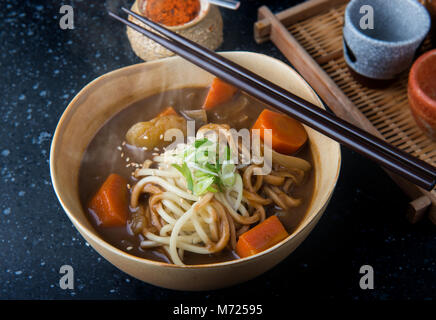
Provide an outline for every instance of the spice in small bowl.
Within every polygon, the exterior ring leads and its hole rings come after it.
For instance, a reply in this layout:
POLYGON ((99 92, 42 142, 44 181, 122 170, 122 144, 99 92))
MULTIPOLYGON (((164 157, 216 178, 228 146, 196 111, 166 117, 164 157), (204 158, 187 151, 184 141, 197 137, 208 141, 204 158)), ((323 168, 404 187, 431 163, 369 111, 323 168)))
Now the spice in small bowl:
POLYGON ((409 74, 408 91, 409 105, 416 122, 423 132, 433 140, 436 141, 436 48, 426 53, 417 59, 413 65, 409 74))
MULTIPOLYGON (((221 15, 219 10, 216 6, 212 5, 206 0, 136 0, 131 9, 133 11, 153 21, 161 24, 167 28, 213 51, 220 46, 223 40, 223 24, 221 15)), ((131 28, 127 28, 127 35, 133 49, 137 56, 146 61, 162 58, 174 55, 175 54, 131 28)), ((147 26, 132 16, 129 16, 129 20, 145 28, 149 29, 147 26)))

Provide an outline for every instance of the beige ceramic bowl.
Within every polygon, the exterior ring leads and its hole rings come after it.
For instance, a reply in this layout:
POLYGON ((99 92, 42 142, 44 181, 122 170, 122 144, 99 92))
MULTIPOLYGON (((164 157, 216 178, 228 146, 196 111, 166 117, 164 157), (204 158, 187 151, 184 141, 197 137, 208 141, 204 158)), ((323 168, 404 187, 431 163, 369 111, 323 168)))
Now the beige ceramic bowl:
MULTIPOLYGON (((206 290, 230 286, 254 278, 276 265, 290 254, 307 237, 322 215, 329 201, 337 181, 340 168, 340 148, 337 143, 315 131, 308 128, 310 143, 314 156, 316 178, 314 196, 306 216, 296 231, 286 239, 269 249, 252 257, 215 264, 187 266, 177 266, 139 258, 117 249, 102 239, 89 222, 79 200, 78 185, 78 173, 81 160, 86 147, 96 133, 108 119, 132 103, 149 95, 165 90, 189 86, 206 86, 210 84, 213 76, 178 57, 174 57, 135 65, 113 71, 96 79, 79 92, 66 109, 59 122, 51 146, 50 162, 52 182, 59 200, 72 223, 95 250, 119 269, 138 279, 162 287, 183 290, 206 290)), ((246 52, 227 52, 222 54, 303 98, 321 107, 322 104, 308 84, 291 68, 282 62, 264 55, 246 52)))

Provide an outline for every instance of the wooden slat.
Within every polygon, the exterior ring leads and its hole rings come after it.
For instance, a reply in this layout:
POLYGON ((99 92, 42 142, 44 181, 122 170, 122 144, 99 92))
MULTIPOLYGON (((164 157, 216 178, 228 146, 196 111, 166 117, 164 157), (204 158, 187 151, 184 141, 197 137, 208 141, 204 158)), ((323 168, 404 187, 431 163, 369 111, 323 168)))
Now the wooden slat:
POLYGON ((431 203, 430 199, 426 196, 422 196, 414 200, 409 203, 409 207, 407 212, 407 216, 408 220, 412 223, 415 223, 419 221, 424 217, 427 212, 428 207, 432 204, 431 203))

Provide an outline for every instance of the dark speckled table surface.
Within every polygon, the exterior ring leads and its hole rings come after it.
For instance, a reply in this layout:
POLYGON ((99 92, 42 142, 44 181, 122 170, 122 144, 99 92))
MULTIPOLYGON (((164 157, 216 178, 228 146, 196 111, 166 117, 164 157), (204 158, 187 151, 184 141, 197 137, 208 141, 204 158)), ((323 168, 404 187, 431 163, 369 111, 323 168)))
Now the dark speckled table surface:
MULTIPOLYGON (((267 292, 269 297, 337 300, 436 299, 436 227, 427 220, 415 225, 410 225, 404 217, 408 200, 405 195, 378 166, 355 153, 344 148, 341 175, 331 202, 316 228, 295 252, 272 270, 255 279, 228 289, 195 293, 167 290, 143 283, 118 270, 93 250, 75 229, 63 211, 52 188, 49 169, 49 148, 57 122, 69 102, 88 82, 105 73, 125 66, 141 62, 131 50, 122 26, 108 17, 104 8, 120 6, 131 2, 119 0, 97 1, 73 0, 62 2, 73 6, 75 15, 75 30, 62 30, 59 26, 60 1, 21 1, 3 0, 0 9, 0 37, 2 46, 0 65, 1 120, 0 135, 1 180, 0 187, 0 299, 127 299, 209 301, 221 298, 236 303, 240 297, 262 300, 267 292), (66 264, 74 267, 75 283, 74 290, 62 290, 59 285, 59 268, 66 264), (371 265, 375 271, 374 290, 362 290, 359 286, 359 270, 362 265, 371 265)), ((225 25, 224 34, 225 41, 220 50, 243 50, 259 52, 287 61, 271 43, 258 45, 253 41, 252 26, 256 18, 256 10, 263 2, 246 0, 238 11, 222 10, 225 25)), ((272 11, 279 11, 299 1, 269 1, 272 11)))

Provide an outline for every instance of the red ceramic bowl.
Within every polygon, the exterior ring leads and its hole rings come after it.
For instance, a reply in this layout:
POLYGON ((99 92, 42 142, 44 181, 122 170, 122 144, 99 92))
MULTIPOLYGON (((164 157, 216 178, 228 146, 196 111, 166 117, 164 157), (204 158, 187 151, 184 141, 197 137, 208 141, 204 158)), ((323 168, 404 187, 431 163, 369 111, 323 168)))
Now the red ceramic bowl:
POLYGON ((413 115, 418 125, 424 132, 427 136, 436 141, 436 49, 428 52, 417 59, 413 65, 409 74, 408 91, 409 104, 413 115))

